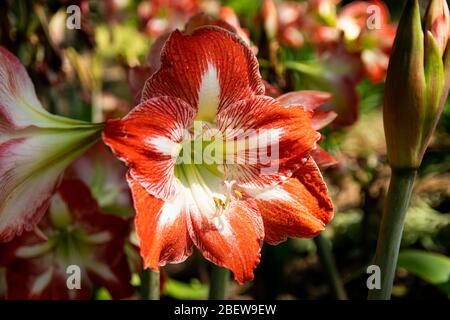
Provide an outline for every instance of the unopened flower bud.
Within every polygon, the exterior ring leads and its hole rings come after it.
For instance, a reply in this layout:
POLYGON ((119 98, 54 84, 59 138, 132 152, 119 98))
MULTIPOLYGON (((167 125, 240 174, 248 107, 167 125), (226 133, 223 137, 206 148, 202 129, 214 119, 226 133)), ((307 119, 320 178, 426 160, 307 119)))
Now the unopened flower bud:
POLYGON ((427 8, 422 27, 418 0, 408 0, 400 21, 389 64, 385 88, 384 115, 384 124, 390 165, 394 168, 418 168, 440 116, 449 90, 449 60, 448 39, 449 35, 448 20, 449 13, 448 8, 444 0, 432 0, 427 8))
POLYGON ((446 0, 434 0, 431 1, 426 14, 425 19, 425 29, 427 32, 431 32, 432 37, 436 42, 438 48, 441 55, 443 55, 446 49, 448 41, 450 26, 450 18, 448 5, 446 0))

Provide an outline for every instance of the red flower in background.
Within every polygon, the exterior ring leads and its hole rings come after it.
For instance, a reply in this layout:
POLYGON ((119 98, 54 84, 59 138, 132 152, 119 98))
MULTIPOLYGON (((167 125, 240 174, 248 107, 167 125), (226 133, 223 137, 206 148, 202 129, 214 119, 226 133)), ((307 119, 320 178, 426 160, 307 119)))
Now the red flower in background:
POLYGON ((165 44, 161 57, 161 67, 146 83, 142 96, 142 102, 121 120, 108 121, 104 133, 104 142, 129 166, 128 181, 131 188, 137 214, 135 222, 145 265, 155 270, 167 263, 183 262, 192 252, 193 245, 199 248, 205 257, 216 264, 231 269, 239 283, 253 279, 253 270, 258 263, 263 240, 273 244, 283 241, 288 237, 313 237, 323 230, 332 217, 333 209, 324 180, 311 156, 321 135, 312 128, 312 112, 299 105, 288 107, 264 95, 264 86, 258 71, 258 63, 253 53, 236 35, 221 28, 208 26, 197 29, 190 34, 184 34, 178 31, 173 32, 165 44), (179 163, 178 159, 191 156, 189 146, 199 140, 210 138, 205 145, 201 144, 203 152, 220 133, 226 147, 223 152, 224 160, 237 158, 236 150, 260 159, 255 163, 179 163), (273 150, 276 144, 279 150, 276 171, 266 170, 271 166, 260 161, 262 146, 273 150), (253 132, 253 136, 244 138, 240 134, 241 130, 253 132), (203 121, 199 132, 193 126, 194 120, 203 121), (256 147, 249 144, 247 138, 263 142, 256 147))
POLYGON ((64 179, 52 198, 48 212, 39 224, 35 232, 27 232, 8 243, 0 244, 0 265, 6 266, 6 299, 89 299, 92 294, 92 290, 95 285, 106 287, 114 298, 126 298, 132 295, 134 291, 130 283, 131 275, 123 248, 129 233, 130 225, 129 221, 112 215, 101 213, 97 204, 86 185, 78 179, 64 179), (66 282, 68 275, 66 271, 69 265, 79 266, 81 273, 81 290, 69 289, 66 282))
POLYGON ((324 24, 308 17, 308 21, 304 27, 307 30, 311 40, 321 51, 325 51, 336 46, 336 43, 344 42, 348 51, 354 53, 358 53, 363 67, 366 74, 372 82, 378 83, 384 80, 386 73, 393 42, 396 30, 396 26, 389 23, 389 10, 382 1, 374 0, 372 1, 354 1, 342 7, 337 13, 329 10, 328 15, 329 24, 324 24))
POLYGON ((181 28, 188 20, 193 15, 200 11, 200 5, 198 0, 144 0, 139 4, 138 11, 138 15, 144 25, 145 32, 150 36, 156 38, 164 33, 169 32, 177 28, 181 28))
MULTIPOLYGON (((384 80, 389 60, 390 53, 396 29, 394 25, 389 24, 389 13, 387 7, 380 1, 358 1, 352 2, 340 8, 336 6, 341 0, 318 0, 299 3, 284 1, 276 3, 272 0, 266 0, 262 8, 265 32, 269 42, 278 41, 282 44, 289 47, 301 47, 304 42, 312 44, 317 51, 317 60, 301 61, 285 61, 284 67, 301 73, 306 87, 325 91, 331 93, 332 99, 324 104, 321 109, 332 110, 337 113, 337 119, 333 123, 333 127, 342 127, 351 125, 358 119, 359 107, 358 85, 365 75, 374 83, 378 83, 384 80)), ((271 59, 272 64, 276 65, 276 60, 271 59)), ((274 46, 277 52, 279 46, 274 46)))
POLYGON ((380 1, 374 0, 365 2, 361 1, 355 1, 343 7, 339 13, 337 25, 339 30, 344 31, 344 38, 351 43, 350 48, 361 53, 361 60, 367 75, 374 83, 378 83, 384 80, 388 66, 389 58, 396 32, 396 25, 389 25, 389 11, 385 4, 380 1))
POLYGON ((290 1, 285 1, 276 3, 272 0, 265 0, 262 9, 262 16, 266 34, 270 42, 276 36, 280 43, 289 47, 298 48, 304 44, 304 39, 302 27, 305 17, 307 5, 306 3, 301 3, 290 1))
POLYGON ((334 126, 347 126, 351 125, 357 121, 359 114, 359 98, 357 90, 357 86, 363 77, 363 72, 359 55, 351 52, 341 43, 339 43, 321 54, 320 61, 320 70, 319 74, 312 75, 313 83, 317 84, 323 90, 332 94, 332 100, 327 107, 338 114, 336 120, 332 122, 334 126))

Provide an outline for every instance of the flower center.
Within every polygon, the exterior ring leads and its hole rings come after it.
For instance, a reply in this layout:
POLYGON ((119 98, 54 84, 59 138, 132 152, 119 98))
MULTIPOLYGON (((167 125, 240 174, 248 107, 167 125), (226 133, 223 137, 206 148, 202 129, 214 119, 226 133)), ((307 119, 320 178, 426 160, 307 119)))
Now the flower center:
POLYGON ((175 175, 185 190, 189 192, 195 204, 201 213, 213 219, 221 215, 233 201, 237 201, 242 197, 241 193, 234 188, 235 181, 228 181, 224 179, 225 175, 217 165, 195 164, 179 164, 175 166, 175 175))
POLYGON ((221 133, 213 124, 205 122, 199 121, 194 123, 193 127, 190 131, 190 138, 182 142, 180 152, 177 158, 174 173, 185 190, 191 194, 191 197, 201 213, 206 215, 212 219, 220 216, 233 201, 238 201, 243 195, 235 188, 235 181, 226 179, 226 164, 227 150, 232 150, 235 148, 233 144, 230 146, 226 143, 221 133))

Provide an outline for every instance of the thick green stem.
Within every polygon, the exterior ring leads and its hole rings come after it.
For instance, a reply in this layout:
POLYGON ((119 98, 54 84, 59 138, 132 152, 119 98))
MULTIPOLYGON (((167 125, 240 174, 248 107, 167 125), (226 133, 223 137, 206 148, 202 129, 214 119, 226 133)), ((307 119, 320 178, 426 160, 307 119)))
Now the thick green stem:
POLYGON ((374 262, 375 266, 379 266, 381 273, 381 289, 373 289, 369 291, 368 300, 386 300, 390 299, 395 273, 404 224, 406 214, 410 200, 413 186, 416 175, 416 170, 412 169, 406 170, 400 170, 392 169, 392 174, 381 223, 374 262))
POLYGON ((149 269, 145 269, 142 273, 141 282, 141 295, 143 300, 159 300, 160 298, 160 274, 156 272, 149 269))
POLYGON ((220 267, 212 264, 211 273, 210 287, 209 296, 209 300, 224 300, 227 298, 227 294, 229 282, 229 270, 220 267))
POLYGON ((344 287, 342 282, 333 257, 331 246, 329 242, 323 235, 320 235, 316 237, 315 236, 314 240, 320 260, 326 271, 328 276, 336 298, 339 300, 347 300, 347 294, 344 287))

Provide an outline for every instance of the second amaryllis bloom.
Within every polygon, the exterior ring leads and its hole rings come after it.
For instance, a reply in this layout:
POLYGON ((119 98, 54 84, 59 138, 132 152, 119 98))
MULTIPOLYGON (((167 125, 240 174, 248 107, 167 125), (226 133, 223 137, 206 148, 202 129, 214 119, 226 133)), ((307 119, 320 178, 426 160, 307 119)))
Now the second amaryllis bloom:
POLYGON ((142 95, 142 102, 123 119, 108 121, 103 134, 104 142, 130 167, 127 175, 137 213, 135 222, 145 266, 156 270, 167 263, 182 262, 191 254, 194 246, 198 247, 206 258, 216 264, 232 270, 237 281, 241 283, 253 279, 253 270, 259 262, 263 240, 274 245, 290 237, 312 237, 321 232, 333 216, 333 208, 324 181, 311 155, 321 135, 312 127, 312 113, 299 105, 284 106, 278 101, 264 95, 264 86, 259 73, 257 60, 252 51, 236 35, 221 28, 209 26, 199 28, 190 33, 173 32, 164 46, 161 57, 161 67, 147 82, 142 95))
POLYGON ((16 57, 4 48, 0 46, 0 242, 11 240, 15 235, 19 235, 26 231, 31 231, 43 216, 49 206, 51 197, 57 188, 64 170, 77 158, 99 139, 104 124, 94 124, 67 118, 51 114, 43 108, 36 95, 34 87, 24 67, 16 57))

